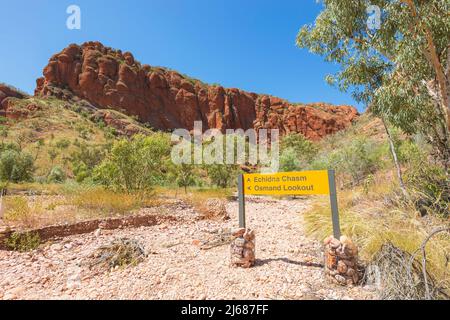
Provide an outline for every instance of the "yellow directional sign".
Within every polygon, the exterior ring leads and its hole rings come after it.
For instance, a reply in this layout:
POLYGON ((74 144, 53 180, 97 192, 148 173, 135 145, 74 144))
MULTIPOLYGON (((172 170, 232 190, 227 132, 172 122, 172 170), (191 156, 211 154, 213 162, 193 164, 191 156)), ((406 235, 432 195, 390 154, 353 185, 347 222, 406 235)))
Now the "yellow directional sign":
POLYGON ((244 193, 248 195, 330 195, 329 179, 327 170, 323 170, 321 171, 310 171, 266 174, 244 174, 243 179, 244 189, 244 193))

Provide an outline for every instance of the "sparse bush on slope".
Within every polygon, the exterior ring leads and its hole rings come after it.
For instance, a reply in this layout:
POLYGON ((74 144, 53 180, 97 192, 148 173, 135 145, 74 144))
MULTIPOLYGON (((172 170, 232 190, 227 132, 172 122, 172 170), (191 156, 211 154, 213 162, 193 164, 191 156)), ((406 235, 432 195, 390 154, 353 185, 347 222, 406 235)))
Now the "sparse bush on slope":
POLYGON ((151 190, 157 181, 161 181, 165 173, 165 169, 164 165, 170 155, 170 141, 168 136, 161 133, 149 136, 137 135, 130 140, 124 139, 115 142, 109 155, 94 169, 94 180, 116 191, 129 193, 136 192, 147 192, 151 190))
POLYGON ((53 167, 48 176, 47 181, 49 183, 62 183, 66 181, 66 174, 62 168, 58 166, 54 166, 56 167, 53 167))
POLYGON ((310 166, 314 169, 325 169, 332 168, 336 170, 338 174, 353 185, 359 185, 371 174, 373 174, 384 166, 384 161, 387 155, 387 149, 385 144, 378 143, 366 137, 361 136, 355 138, 342 147, 331 150, 326 149, 320 152, 317 159, 313 160, 310 166))
POLYGON ((106 146, 91 146, 84 143, 78 143, 78 149, 71 153, 70 160, 72 164, 72 168, 75 178, 77 182, 81 183, 88 179, 92 178, 93 171, 96 166, 104 159, 106 152, 106 146))
POLYGON ((280 167, 281 170, 286 172, 302 170, 310 167, 309 165, 317 154, 318 153, 318 149, 317 145, 308 140, 301 134, 291 133, 281 139, 280 167))
POLYGON ((33 180, 34 166, 34 161, 33 157, 29 154, 25 152, 19 150, 13 145, 6 146, 0 149, 0 180, 5 181, 16 182, 24 182, 33 180))
POLYGON ((218 187, 222 188, 226 188, 235 185, 237 181, 237 177, 239 170, 237 165, 212 164, 207 166, 206 164, 205 169, 210 180, 212 184, 218 187))

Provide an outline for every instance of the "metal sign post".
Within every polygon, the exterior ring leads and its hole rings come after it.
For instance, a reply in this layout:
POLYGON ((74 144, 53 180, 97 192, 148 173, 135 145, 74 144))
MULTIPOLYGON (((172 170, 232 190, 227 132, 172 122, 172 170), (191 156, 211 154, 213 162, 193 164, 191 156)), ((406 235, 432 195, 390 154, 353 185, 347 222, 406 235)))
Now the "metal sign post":
POLYGON ((335 170, 329 168, 328 173, 329 186, 330 194, 330 200, 332 215, 333 234, 335 239, 340 239, 341 233, 340 228, 339 215, 338 206, 337 195, 335 177, 335 170))
POLYGON ((246 228, 245 209, 245 202, 244 183, 244 177, 241 173, 238 177, 238 191, 239 211, 239 227, 242 228, 246 228))

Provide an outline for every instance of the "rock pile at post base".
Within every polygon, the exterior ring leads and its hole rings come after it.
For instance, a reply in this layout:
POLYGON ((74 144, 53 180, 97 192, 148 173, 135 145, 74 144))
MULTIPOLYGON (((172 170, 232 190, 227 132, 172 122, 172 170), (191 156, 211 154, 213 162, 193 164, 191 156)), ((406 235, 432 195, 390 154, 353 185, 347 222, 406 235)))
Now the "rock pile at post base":
POLYGON ((249 229, 241 228, 232 233, 234 239, 231 244, 231 266, 236 267, 249 268, 255 265, 255 235, 254 231, 249 229))
POLYGON ((342 236, 339 240, 331 236, 324 240, 325 250, 325 274, 328 279, 335 283, 342 285, 357 285, 362 277, 358 265, 358 249, 348 237, 342 236))

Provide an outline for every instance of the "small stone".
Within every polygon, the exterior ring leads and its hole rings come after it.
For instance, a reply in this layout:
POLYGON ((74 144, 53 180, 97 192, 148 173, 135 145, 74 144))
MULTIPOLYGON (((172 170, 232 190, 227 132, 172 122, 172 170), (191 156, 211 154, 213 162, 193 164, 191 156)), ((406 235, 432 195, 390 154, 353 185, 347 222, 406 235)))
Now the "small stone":
POLYGON ((329 254, 329 252, 326 252, 326 266, 330 269, 335 269, 335 268, 337 265, 337 257, 333 255, 329 254))
POLYGON ((248 260, 253 260, 255 259, 255 255, 253 250, 249 249, 244 249, 243 252, 243 257, 248 260))
POLYGON ((17 298, 17 296, 13 294, 7 293, 9 294, 5 294, 3 298, 3 300, 16 300, 17 298))
POLYGON ((244 248, 253 250, 255 249, 255 245, 253 241, 246 241, 244 245, 244 248))
POLYGON ((336 279, 339 284, 344 285, 346 284, 346 278, 340 275, 337 275, 333 278, 336 279))
POLYGON ((255 239, 255 234, 253 230, 248 229, 244 234, 243 237, 246 241, 251 241, 255 239))
POLYGON ((329 270, 329 274, 334 277, 334 276, 338 274, 337 270, 329 270))
POLYGON ((54 244, 50 246, 50 250, 55 251, 61 251, 63 247, 62 246, 61 244, 54 244))
POLYGON ((346 274, 347 272, 348 267, 347 266, 343 261, 339 261, 337 267, 337 269, 338 273, 342 274, 346 274))
POLYGON ((95 229, 94 236, 98 238, 101 234, 102 230, 100 228, 96 230, 95 229))
POLYGON ((356 264, 354 261, 350 260, 346 260, 342 259, 344 260, 339 260, 341 261, 347 265, 347 267, 352 268, 353 268, 357 265, 356 264))
POLYGON ((238 229, 232 232, 232 236, 238 238, 243 236, 246 231, 246 229, 245 228, 241 228, 239 229, 238 229))
POLYGON ((355 272, 352 277, 353 281, 353 282, 356 286, 357 283, 358 285, 359 279, 360 281, 358 273, 356 272, 355 272))
POLYGON ((9 291, 10 294, 17 296, 19 296, 26 291, 26 288, 24 287, 16 287, 9 291))
POLYGON ((326 238, 323 243, 325 245, 329 245, 334 238, 333 236, 330 236, 326 238))
POLYGON ((342 244, 344 253, 350 256, 357 256, 358 252, 358 250, 356 246, 354 244, 351 239, 345 236, 341 236, 340 241, 342 244))
POLYGON ((353 277, 353 276, 356 272, 354 269, 350 268, 349 267, 346 273, 347 276, 349 277, 353 277))
POLYGON ((330 246, 332 249, 336 249, 340 247, 341 245, 340 241, 334 238, 330 241, 330 246))

